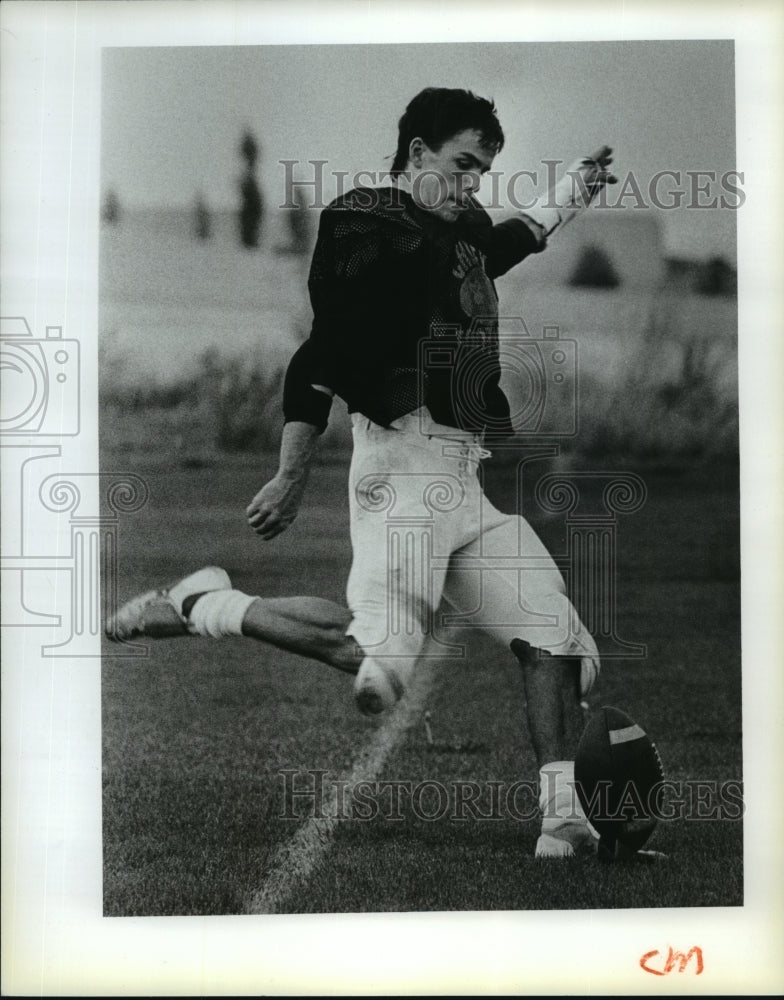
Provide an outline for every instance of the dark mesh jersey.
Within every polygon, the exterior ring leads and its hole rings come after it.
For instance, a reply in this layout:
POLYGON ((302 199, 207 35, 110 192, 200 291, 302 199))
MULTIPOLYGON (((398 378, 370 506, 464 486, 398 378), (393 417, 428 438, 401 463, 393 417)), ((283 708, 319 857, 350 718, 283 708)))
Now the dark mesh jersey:
POLYGON ((358 411, 383 426, 425 404, 436 422, 468 430, 503 434, 511 431, 508 402, 499 386, 497 299, 493 279, 545 245, 541 229, 521 216, 495 225, 477 202, 453 223, 443 222, 431 213, 419 209, 408 194, 390 186, 382 189, 358 188, 335 200, 322 213, 308 284, 314 317, 310 338, 295 352, 286 374, 283 409, 287 421, 303 421, 325 429, 331 404, 330 396, 311 387, 326 386, 344 399, 351 412, 358 411))

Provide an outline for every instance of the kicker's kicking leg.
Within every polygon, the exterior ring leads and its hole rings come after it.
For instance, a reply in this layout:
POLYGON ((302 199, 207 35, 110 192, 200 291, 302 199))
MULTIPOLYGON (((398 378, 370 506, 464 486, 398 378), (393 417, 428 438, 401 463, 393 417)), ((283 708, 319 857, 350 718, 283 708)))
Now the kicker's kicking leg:
POLYGON ((290 597, 286 598, 256 598, 247 608, 242 621, 241 630, 243 635, 266 642, 288 651, 312 658, 349 673, 356 674, 364 655, 355 640, 345 634, 352 617, 348 609, 328 600, 314 597, 290 597))
POLYGON ((235 636, 247 636, 320 661, 341 670, 356 674, 363 655, 353 639, 344 633, 352 617, 348 609, 328 600, 312 597, 262 598, 245 594, 233 588, 226 572, 218 567, 206 567, 186 577, 170 587, 146 592, 125 603, 106 623, 106 635, 112 640, 121 641, 140 636, 155 638, 201 635, 216 638, 235 636))

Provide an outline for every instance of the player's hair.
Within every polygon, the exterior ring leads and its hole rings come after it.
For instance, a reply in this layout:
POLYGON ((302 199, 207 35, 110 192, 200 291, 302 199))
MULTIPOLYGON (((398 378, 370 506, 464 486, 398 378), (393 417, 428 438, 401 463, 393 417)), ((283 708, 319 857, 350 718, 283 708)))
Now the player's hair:
POLYGON ((477 96, 469 90, 427 87, 411 100, 398 124, 399 132, 397 149, 390 173, 394 178, 404 170, 409 158, 410 143, 416 137, 421 137, 429 147, 437 152, 446 140, 464 130, 473 129, 482 134, 481 145, 494 153, 499 152, 504 145, 504 134, 497 116, 494 101, 477 96))

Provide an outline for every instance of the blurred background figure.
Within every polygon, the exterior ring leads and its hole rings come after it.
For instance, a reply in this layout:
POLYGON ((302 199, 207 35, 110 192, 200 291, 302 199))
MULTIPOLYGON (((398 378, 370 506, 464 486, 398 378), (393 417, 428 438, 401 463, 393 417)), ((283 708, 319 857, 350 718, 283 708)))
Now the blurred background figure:
POLYGON ((102 220, 111 225, 116 225, 120 220, 121 212, 119 198, 114 189, 109 189, 106 193, 102 207, 101 214, 102 220))
POLYGON ((240 180, 240 191, 241 201, 239 213, 240 237, 242 245, 249 248, 258 248, 263 216, 263 199, 255 174, 255 170, 259 153, 258 144, 250 131, 245 131, 240 147, 241 155, 245 162, 245 170, 240 180))
POLYGON ((212 222, 210 209, 202 192, 198 192, 195 199, 194 206, 194 231, 197 239, 202 240, 209 240, 212 234, 212 222))
POLYGON ((293 193, 294 207, 286 209, 286 218, 289 240, 287 244, 280 244, 275 248, 278 253, 288 253, 302 256, 310 253, 313 248, 312 227, 305 196, 300 187, 295 187, 293 193))

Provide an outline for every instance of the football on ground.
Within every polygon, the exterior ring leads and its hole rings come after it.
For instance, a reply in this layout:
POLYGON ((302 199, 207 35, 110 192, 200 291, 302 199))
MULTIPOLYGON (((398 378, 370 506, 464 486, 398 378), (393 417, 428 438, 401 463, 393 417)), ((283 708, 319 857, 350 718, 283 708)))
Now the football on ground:
POLYGON ((575 759, 575 779, 578 796, 590 822, 600 837, 599 853, 605 857, 620 858, 633 855, 644 845, 656 827, 656 793, 664 777, 661 761, 655 745, 645 731, 624 712, 614 707, 603 707, 589 718, 579 743, 575 759))

